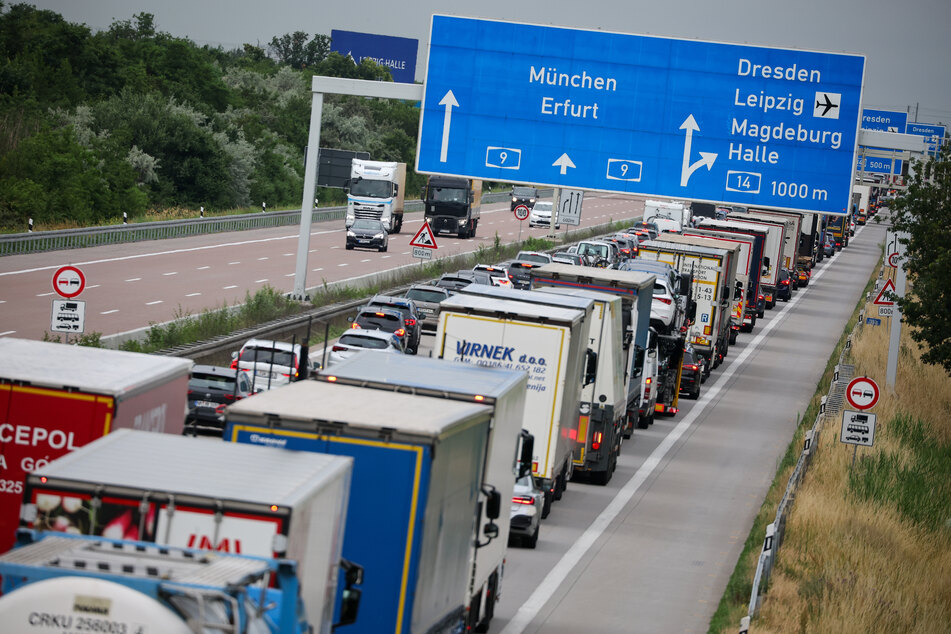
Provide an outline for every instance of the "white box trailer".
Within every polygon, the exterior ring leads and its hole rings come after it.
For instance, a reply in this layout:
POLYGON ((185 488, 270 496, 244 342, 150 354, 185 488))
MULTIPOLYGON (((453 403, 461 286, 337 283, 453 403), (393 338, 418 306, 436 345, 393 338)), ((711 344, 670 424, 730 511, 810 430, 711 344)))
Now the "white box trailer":
MULTIPOLYGON (((783 257, 785 242, 785 223, 778 221, 772 221, 750 217, 745 213, 738 214, 728 214, 727 219, 721 222, 733 223, 735 227, 759 229, 766 232, 766 239, 764 245, 761 281, 762 292, 764 296, 766 309, 772 309, 776 302, 776 293, 779 281, 779 272, 783 265, 783 257)), ((700 226, 705 227, 712 223, 704 222, 700 226)))
POLYGON ((793 272, 797 266, 799 251, 799 244, 803 221, 803 215, 797 212, 779 212, 771 210, 755 209, 749 209, 748 215, 753 218, 760 218, 777 221, 784 222, 786 226, 784 237, 784 248, 783 253, 784 267, 793 272))
MULTIPOLYGON (((519 441, 525 409, 527 374, 522 371, 487 368, 467 363, 451 363, 444 360, 408 355, 382 355, 371 352, 361 352, 336 364, 328 372, 317 375, 317 380, 372 389, 410 394, 433 399, 443 399, 482 404, 491 408, 492 414, 479 504, 481 516, 478 526, 488 526, 493 522, 487 515, 487 491, 497 491, 503 504, 512 499, 517 470, 519 441)), ((503 577, 506 550, 510 529, 509 513, 502 513, 494 522, 499 534, 491 539, 482 534, 477 536, 478 544, 473 558, 467 617, 467 626, 474 630, 487 628, 494 614, 495 603, 499 600, 503 577)))
POLYGON ((33 472, 28 477, 21 516, 26 527, 43 530, 52 529, 119 539, 133 539, 171 546, 195 548, 268 558, 275 557, 297 560, 306 613, 318 632, 331 630, 353 465, 351 458, 225 443, 218 439, 157 434, 119 429, 33 472))
MULTIPOLYGON (((568 296, 592 300, 594 307, 588 329, 588 347, 597 354, 597 369, 593 381, 583 386, 580 399, 578 432, 572 452, 573 475, 586 477, 596 484, 605 485, 609 482, 616 468, 621 445, 629 424, 631 412, 628 406, 634 346, 624 344, 623 321, 623 301, 619 296, 582 289, 545 287, 531 292, 543 295, 568 296)), ((637 410, 633 409, 635 419, 637 410)))
POLYGON ((644 242, 640 245, 638 257, 657 260, 670 264, 683 273, 692 273, 693 281, 691 297, 697 305, 693 323, 688 327, 687 341, 700 354, 708 359, 707 367, 715 369, 727 354, 732 328, 731 308, 735 291, 737 261, 739 254, 739 245, 730 246, 712 241, 672 234, 662 234, 657 240, 644 242))
POLYGON ((522 370, 528 374, 527 393, 522 427, 534 436, 533 477, 545 493, 542 517, 547 517, 553 499, 560 496, 571 474, 571 436, 578 433, 578 407, 587 358, 587 327, 584 311, 494 298, 458 294, 442 301, 432 356, 448 360, 498 368, 522 370))

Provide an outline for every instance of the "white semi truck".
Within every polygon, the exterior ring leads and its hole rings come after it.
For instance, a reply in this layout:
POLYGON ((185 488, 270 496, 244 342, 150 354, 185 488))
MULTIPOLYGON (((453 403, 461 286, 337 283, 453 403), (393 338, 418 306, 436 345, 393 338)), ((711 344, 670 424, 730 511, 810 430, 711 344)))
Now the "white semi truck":
POLYGON ((354 158, 352 162, 351 173, 347 188, 346 228, 350 227, 356 219, 365 219, 380 220, 389 233, 399 233, 403 223, 406 163, 372 161, 354 158))
POLYGON ((528 374, 527 392, 522 426, 534 437, 533 476, 537 484, 545 493, 542 517, 549 515, 552 501, 560 497, 571 475, 572 461, 572 443, 569 437, 578 435, 578 408, 583 380, 595 371, 594 356, 587 353, 587 325, 584 311, 503 299, 458 294, 442 301, 433 354, 437 358, 489 367, 522 370, 528 374))

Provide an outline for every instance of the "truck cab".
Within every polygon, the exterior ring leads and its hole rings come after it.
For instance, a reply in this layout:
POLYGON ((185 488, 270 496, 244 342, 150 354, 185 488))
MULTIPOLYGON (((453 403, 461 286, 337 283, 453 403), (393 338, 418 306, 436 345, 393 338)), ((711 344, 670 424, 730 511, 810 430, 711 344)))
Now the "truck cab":
POLYGON ((406 174, 406 163, 371 161, 353 158, 351 168, 351 174, 346 188, 347 194, 346 228, 350 228, 357 219, 379 220, 383 223, 388 233, 399 233, 402 227, 404 206, 404 190, 406 174))
POLYGON ((481 180, 470 180, 463 178, 432 175, 421 193, 424 204, 424 218, 434 233, 454 233, 460 238, 469 238, 475 236, 480 216, 482 184, 481 180))

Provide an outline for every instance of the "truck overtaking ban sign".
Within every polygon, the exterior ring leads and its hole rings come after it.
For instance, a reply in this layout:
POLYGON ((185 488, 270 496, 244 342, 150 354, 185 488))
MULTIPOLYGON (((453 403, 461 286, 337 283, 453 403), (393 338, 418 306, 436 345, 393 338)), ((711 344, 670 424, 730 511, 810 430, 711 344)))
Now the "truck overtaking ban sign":
POLYGON ((846 391, 846 398, 849 405, 859 410, 866 410, 872 408, 878 402, 880 393, 876 382, 870 378, 866 377, 858 377, 851 380, 847 386, 846 391))
POLYGON ((85 287, 85 278, 81 270, 73 266, 62 266, 53 275, 52 282, 54 291, 61 296, 67 299, 73 298, 81 294, 85 287))

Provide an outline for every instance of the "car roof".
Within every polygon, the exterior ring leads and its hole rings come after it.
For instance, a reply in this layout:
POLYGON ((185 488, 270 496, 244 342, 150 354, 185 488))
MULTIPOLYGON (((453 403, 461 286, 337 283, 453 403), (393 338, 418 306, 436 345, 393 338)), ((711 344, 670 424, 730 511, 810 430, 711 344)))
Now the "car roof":
POLYGON ((236 375, 236 370, 229 367, 197 364, 192 367, 192 374, 203 374, 219 376, 225 376, 233 379, 236 375))
POLYGON ((300 352, 301 348, 300 344, 293 344, 281 341, 260 339, 249 339, 242 347, 242 349, 249 348, 256 348, 269 349, 274 348, 275 350, 300 352))
POLYGON ((346 336, 356 336, 360 337, 381 339, 388 340, 399 341, 398 337, 394 333, 380 330, 366 329, 351 329, 340 335, 340 339, 346 336))
POLYGON ((368 304, 379 304, 406 307, 410 307, 414 302, 414 300, 405 297, 393 296, 379 294, 372 297, 368 304))

